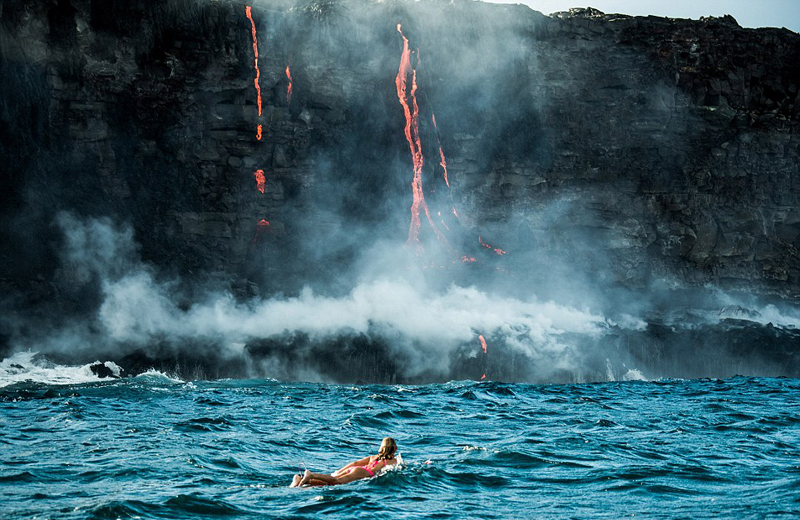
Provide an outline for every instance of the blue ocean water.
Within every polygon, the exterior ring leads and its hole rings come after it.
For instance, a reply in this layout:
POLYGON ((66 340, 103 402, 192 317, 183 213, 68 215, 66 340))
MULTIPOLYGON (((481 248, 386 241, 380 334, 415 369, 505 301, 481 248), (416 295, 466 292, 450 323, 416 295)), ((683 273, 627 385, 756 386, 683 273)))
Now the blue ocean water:
POLYGON ((232 518, 429 518, 452 519, 587 518, 785 518, 800 516, 800 380, 791 379, 667 380, 568 385, 529 385, 466 381, 424 386, 293 384, 266 380, 183 382, 156 373, 121 380, 61 385, 17 381, 0 389, 0 515, 3 519, 232 518), (403 462, 398 468, 367 480, 336 487, 288 489, 292 474, 302 467, 328 472, 376 450, 383 436, 396 437, 403 462))

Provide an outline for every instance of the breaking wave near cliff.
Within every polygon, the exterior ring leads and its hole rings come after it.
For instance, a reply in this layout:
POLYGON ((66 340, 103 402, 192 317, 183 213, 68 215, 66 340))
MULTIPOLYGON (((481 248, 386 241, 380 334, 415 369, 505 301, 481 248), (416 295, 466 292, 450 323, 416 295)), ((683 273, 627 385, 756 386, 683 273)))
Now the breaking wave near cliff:
MULTIPOLYGON (((721 309, 665 313, 659 325, 628 313, 605 315, 599 309, 539 300, 531 287, 526 298, 512 296, 497 289, 447 282, 420 269, 398 268, 397 258, 412 260, 408 248, 384 246, 370 250, 372 269, 343 273, 353 278, 352 289, 333 291, 308 285, 296 294, 243 298, 225 290, 213 290, 213 284, 188 289, 184 279, 166 277, 141 260, 131 229, 104 219, 80 219, 65 213, 58 220, 65 236, 62 275, 83 284, 81 296, 94 303, 85 317, 48 317, 32 326, 30 317, 17 316, 15 346, 18 351, 34 351, 56 363, 81 361, 80 374, 115 378, 155 369, 189 378, 228 377, 271 377, 319 381, 441 381, 455 379, 490 379, 553 382, 607 381, 674 376, 665 369, 696 366, 708 371, 709 361, 697 360, 696 344, 701 341, 718 350, 713 357, 716 369, 770 371, 769 360, 736 359, 712 342, 715 333, 750 334, 758 327, 781 331, 778 340, 793 339, 794 314, 771 305, 755 311, 739 305, 723 292, 714 297, 721 309), (663 336, 685 344, 683 351, 664 353, 663 336), (102 358, 114 366, 87 372, 85 364, 102 358), (654 341, 654 331, 662 336, 661 343, 654 341)), ((14 380, 13 368, 8 368, 5 379, 14 380)), ((10 367, 16 363, 6 359, 3 366, 10 367)), ((597 301, 587 292, 586 301, 597 301)))

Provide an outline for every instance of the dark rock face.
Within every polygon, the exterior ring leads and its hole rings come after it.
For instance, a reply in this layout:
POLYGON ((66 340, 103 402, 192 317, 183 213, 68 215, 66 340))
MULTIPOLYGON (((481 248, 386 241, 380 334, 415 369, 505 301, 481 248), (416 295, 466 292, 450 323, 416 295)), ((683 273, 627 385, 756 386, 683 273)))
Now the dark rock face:
POLYGON ((145 258, 157 264, 252 279, 265 291, 284 290, 308 268, 301 241, 326 225, 327 209, 353 224, 375 224, 390 206, 408 207, 410 169, 402 131, 402 113, 393 89, 402 43, 393 25, 400 21, 420 54, 421 121, 429 198, 442 191, 429 115, 435 109, 455 202, 468 229, 490 235, 515 254, 531 249, 607 255, 618 282, 639 287, 654 275, 669 275, 688 282, 742 284, 796 296, 798 284, 798 81, 800 77, 800 36, 785 30, 743 30, 730 18, 695 21, 629 17, 582 10, 545 17, 524 7, 458 3, 452 5, 325 2, 298 6, 277 2, 252 7, 259 40, 263 113, 258 117, 255 99, 252 41, 244 3, 176 2, 165 3, 62 0, 50 5, 19 0, 3 7, 2 139, 4 204, 2 233, 8 247, 2 265, 5 281, 52 277, 54 265, 50 224, 57 209, 108 215, 133 223, 145 258), (285 66, 293 69, 293 98, 287 107, 285 66), (258 168, 266 172, 265 192, 258 192, 253 175, 258 168), (269 230, 253 244, 261 218, 270 221, 269 230), (323 192, 332 186, 346 200, 328 201, 323 192), (554 203, 561 209, 557 225, 547 219, 554 203), (281 275, 282 283, 261 275, 266 269, 281 275), (262 141, 255 139, 256 124, 263 124, 262 141))
POLYGON ((119 376, 115 374, 113 370, 104 363, 97 362, 93 364, 89 367, 93 374, 100 378, 118 378, 119 376))
MULTIPOLYGON (((403 42, 395 26, 400 22, 415 54, 426 196, 433 213, 441 212, 456 254, 508 272, 518 289, 535 288, 544 298, 563 289, 564 279, 581 278, 608 289, 645 290, 657 279, 694 287, 709 284, 796 299, 800 294, 800 136, 800 36, 785 29, 743 29, 730 17, 696 21, 607 15, 595 10, 574 10, 548 17, 524 7, 463 2, 441 3, 339 1, 253 3, 251 13, 258 37, 261 113, 257 108, 251 26, 242 1, 5 0, 0 6, 0 150, 4 203, 0 213, 0 285, 18 307, 52 306, 63 312, 97 306, 75 272, 59 263, 62 241, 52 222, 61 210, 81 216, 107 216, 132 225, 143 260, 169 273, 196 281, 220 280, 240 296, 292 293, 311 279, 335 287, 367 242, 377 239, 404 241, 408 228, 412 170, 395 83, 403 42), (478 243, 477 235, 508 252, 501 261, 478 243), (447 156, 448 188, 438 158, 438 144, 447 156), (254 175, 264 174, 263 191, 254 175), (461 221, 449 217, 456 207, 461 221)), ((350 338, 356 358, 378 347, 350 338)), ((429 228, 423 226, 423 242, 436 241, 429 228)), ((389 368, 369 379, 389 379, 389 368)))

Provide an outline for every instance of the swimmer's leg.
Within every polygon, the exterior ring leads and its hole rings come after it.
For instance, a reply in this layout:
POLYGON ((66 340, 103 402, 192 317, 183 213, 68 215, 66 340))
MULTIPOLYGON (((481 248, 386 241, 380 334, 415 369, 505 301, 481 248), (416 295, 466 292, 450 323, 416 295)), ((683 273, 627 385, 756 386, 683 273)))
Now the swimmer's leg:
POLYGON ((317 479, 311 478, 305 485, 305 486, 310 487, 318 487, 331 485, 327 483, 317 479))
POLYGON ((330 475, 325 474, 313 473, 308 470, 306 470, 303 478, 299 481, 298 486, 301 486, 306 484, 310 484, 310 480, 320 481, 322 484, 320 485, 334 485, 342 483, 339 479, 330 475))
POLYGON ((292 482, 289 487, 298 487, 299 485, 299 483, 302 477, 298 474, 297 474, 293 476, 293 478, 292 482))

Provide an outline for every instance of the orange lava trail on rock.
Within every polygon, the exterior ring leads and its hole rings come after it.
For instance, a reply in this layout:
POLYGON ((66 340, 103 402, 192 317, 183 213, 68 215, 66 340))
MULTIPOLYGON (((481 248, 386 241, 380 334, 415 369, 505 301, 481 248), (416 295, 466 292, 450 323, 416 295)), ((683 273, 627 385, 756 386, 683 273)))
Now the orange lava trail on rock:
POLYGON ((432 121, 436 132, 438 148, 440 156, 440 165, 442 166, 444 179, 447 186, 449 189, 449 182, 446 162, 445 158, 438 135, 438 127, 436 121, 435 114, 432 113, 432 121))
POLYGON ((492 249, 497 255, 502 256, 506 254, 506 251, 503 250, 499 248, 495 248, 487 243, 483 242, 481 236, 478 237, 479 243, 484 247, 488 249, 492 249))
POLYGON ((262 125, 258 124, 260 125, 257 125, 257 139, 260 140, 261 140, 262 136, 262 125))
MULTIPOLYGON (((257 98, 258 116, 260 117, 262 113, 262 102, 260 84, 260 72, 258 64, 258 60, 259 56, 258 52, 257 35, 256 26, 252 16, 252 11, 251 6, 246 6, 246 15, 251 24, 251 30, 253 43, 254 59, 254 66, 256 74, 254 80, 254 84, 257 94, 257 98)), ((259 125, 257 131, 257 138, 261 140, 261 125, 259 125)))
POLYGON ((419 241, 420 219, 420 207, 424 211, 427 219, 437 237, 443 244, 448 245, 446 239, 435 224, 431 217, 429 209, 425 200, 422 184, 422 172, 424 161, 418 123, 419 109, 416 96, 417 87, 416 70, 411 64, 409 43, 401 29, 401 24, 397 23, 397 30, 403 39, 403 50, 397 76, 395 81, 398 98, 404 111, 405 119, 404 135, 408 143, 412 158, 414 175, 412 183, 412 190, 413 200, 411 208, 411 220, 407 242, 421 248, 419 241), (407 78, 410 74, 412 78, 412 83, 410 93, 407 84, 407 78), (411 106, 409 106, 409 96, 411 100, 411 106))
POLYGON ((256 231, 252 241, 251 247, 256 245, 260 236, 265 232, 268 231, 269 225, 270 227, 270 222, 262 218, 257 224, 256 231))
POLYGON ((287 106, 290 105, 292 93, 293 86, 293 82, 290 69, 290 66, 287 65, 285 72, 289 82, 287 88, 287 106))
POLYGON ((260 193, 265 194, 265 176, 263 170, 259 169, 254 174, 257 184, 257 188, 260 193))

